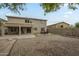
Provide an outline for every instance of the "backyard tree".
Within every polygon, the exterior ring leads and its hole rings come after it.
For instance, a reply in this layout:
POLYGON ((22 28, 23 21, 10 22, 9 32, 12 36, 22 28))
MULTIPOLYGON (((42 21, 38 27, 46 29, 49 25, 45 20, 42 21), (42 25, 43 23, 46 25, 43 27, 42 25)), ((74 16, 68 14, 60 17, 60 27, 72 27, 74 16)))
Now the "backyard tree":
POLYGON ((79 28, 79 22, 77 22, 76 24, 75 22, 75 27, 79 28))
POLYGON ((7 8, 11 11, 17 13, 19 13, 20 15, 20 10, 24 10, 24 5, 27 5, 23 3, 0 3, 0 9, 7 8))
MULTIPOLYGON (((41 6, 43 9, 45 13, 54 12, 60 9, 61 7, 62 9, 62 6, 66 5, 63 3, 44 3, 42 4, 41 5, 41 6)), ((79 4, 79 3, 69 3, 67 4, 68 8, 73 10, 77 9, 77 8, 79 4)))
MULTIPOLYGON (((12 11, 16 13, 20 13, 20 10, 24 10, 24 7, 23 6, 27 4, 24 3, 0 3, 0 9, 5 8, 7 8, 12 11)), ((63 5, 64 7, 64 3, 40 3, 39 5, 42 7, 45 13, 45 14, 50 12, 54 12, 60 9, 60 7, 61 9, 63 5)), ((68 3, 67 5, 69 9, 73 9, 73 10, 77 9, 77 7, 79 4, 79 3, 68 3)))

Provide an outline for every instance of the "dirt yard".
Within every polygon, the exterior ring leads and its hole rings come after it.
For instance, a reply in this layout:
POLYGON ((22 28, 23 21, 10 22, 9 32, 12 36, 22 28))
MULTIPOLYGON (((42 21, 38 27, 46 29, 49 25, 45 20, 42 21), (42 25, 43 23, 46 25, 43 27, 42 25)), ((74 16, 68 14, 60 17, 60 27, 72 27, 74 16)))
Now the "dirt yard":
POLYGON ((10 51, 9 55, 16 56, 73 56, 71 55, 75 56, 79 56, 79 39, 66 37, 61 36, 57 35, 50 34, 42 35, 44 34, 40 35, 41 34, 38 35, 34 38, 30 38, 24 39, 26 38, 22 39, 18 39, 11 50, 10 51))
POLYGON ((79 56, 79 39, 75 38, 64 37, 62 36, 50 34, 44 34, 46 35, 42 34, 41 35, 39 34, 37 35, 35 35, 37 36, 32 38, 31 36, 27 37, 26 38, 24 34, 24 37, 22 36, 19 37, 19 36, 15 38, 15 35, 13 38, 13 36, 6 39, 6 36, 5 39, 1 38, 0 39, 0 55, 2 56, 7 55, 12 56, 10 55, 15 56, 79 56))

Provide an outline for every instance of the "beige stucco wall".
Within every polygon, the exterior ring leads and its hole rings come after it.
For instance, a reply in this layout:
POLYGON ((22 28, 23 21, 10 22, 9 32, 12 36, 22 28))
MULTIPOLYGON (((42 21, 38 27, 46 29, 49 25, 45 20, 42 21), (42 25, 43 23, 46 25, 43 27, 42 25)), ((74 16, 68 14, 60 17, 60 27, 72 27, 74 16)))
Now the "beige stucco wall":
POLYGON ((64 30, 65 28, 69 28, 69 25, 65 23, 59 23, 61 24, 57 24, 56 27, 57 28, 62 28, 61 25, 63 25, 64 30))
POLYGON ((8 18, 8 22, 6 23, 25 23, 25 20, 24 19, 16 18, 8 18))
POLYGON ((48 29, 56 29, 54 28, 59 29, 65 29, 70 27, 68 24, 64 23, 59 23, 57 24, 48 26, 48 29), (63 25, 63 28, 60 26, 63 25))
POLYGON ((43 28, 47 29, 46 25, 47 23, 47 21, 34 20, 32 20, 32 33, 40 33, 41 32, 41 28, 43 28), (37 28, 37 30, 36 30, 33 28, 37 28))

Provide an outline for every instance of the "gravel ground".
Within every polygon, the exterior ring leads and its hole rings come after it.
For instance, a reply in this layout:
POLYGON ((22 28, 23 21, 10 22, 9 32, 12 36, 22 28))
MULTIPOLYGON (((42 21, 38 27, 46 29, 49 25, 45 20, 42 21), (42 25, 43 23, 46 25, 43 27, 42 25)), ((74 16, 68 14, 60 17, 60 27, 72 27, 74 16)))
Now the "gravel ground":
POLYGON ((16 56, 79 56, 79 39, 75 38, 64 37, 62 36, 50 34, 44 34, 46 35, 40 34, 42 35, 38 34, 36 37, 32 38, 26 38, 22 39, 22 38, 17 40, 15 44, 14 45, 14 46, 10 52, 9 55, 16 56))

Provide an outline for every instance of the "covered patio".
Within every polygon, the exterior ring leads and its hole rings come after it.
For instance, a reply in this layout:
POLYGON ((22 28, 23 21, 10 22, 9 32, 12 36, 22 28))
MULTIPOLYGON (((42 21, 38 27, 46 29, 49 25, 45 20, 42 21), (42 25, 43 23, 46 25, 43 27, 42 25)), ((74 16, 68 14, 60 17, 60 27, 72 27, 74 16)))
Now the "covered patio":
POLYGON ((5 23, 5 24, 0 26, 0 32, 1 36, 8 35, 20 35, 24 34, 31 33, 31 27, 32 29, 31 24, 22 24, 10 23, 5 23))

